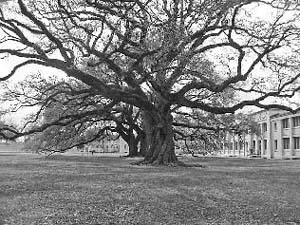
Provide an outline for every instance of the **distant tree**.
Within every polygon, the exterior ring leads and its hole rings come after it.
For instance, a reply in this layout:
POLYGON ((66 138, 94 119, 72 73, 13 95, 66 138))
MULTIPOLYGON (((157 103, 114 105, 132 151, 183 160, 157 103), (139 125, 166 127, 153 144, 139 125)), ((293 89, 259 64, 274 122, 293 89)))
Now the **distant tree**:
POLYGON ((13 126, 7 125, 7 124, 4 120, 0 120, 0 130, 3 130, 0 133, 0 141, 4 140, 6 142, 9 140, 14 140, 15 138, 15 134, 19 131, 13 126))
POLYGON ((78 147, 91 142, 107 139, 113 136, 116 138, 122 137, 129 146, 129 156, 136 156, 139 154, 138 149, 138 145, 143 134, 139 120, 140 114, 138 110, 134 110, 134 106, 118 103, 114 103, 96 94, 91 92, 84 86, 74 80, 67 83, 64 79, 52 78, 47 80, 39 75, 34 75, 12 86, 7 84, 3 97, 16 110, 26 107, 34 107, 35 112, 28 119, 23 130, 29 130, 28 135, 31 134, 27 141, 27 145, 35 151, 40 151, 48 153, 60 152, 64 152, 74 147, 78 147), (44 129, 40 130, 42 124, 44 125, 44 129), (41 133, 35 133, 41 131, 41 133))
MULTIPOLYGON (((116 104, 125 104, 134 106, 142 112, 143 122, 145 157, 141 163, 152 164, 179 164, 174 151, 174 112, 180 108, 184 110, 196 109, 214 114, 223 114, 232 113, 248 105, 269 109, 274 107, 291 110, 288 106, 267 103, 270 98, 287 98, 293 96, 299 89, 299 22, 299 5, 298 1, 230 0, 211 1, 203 0, 160 0, 156 1, 136 0, 109 0, 105 1, 91 0, 17 0, 17 15, 0 10, 0 26, 4 36, 1 41, 0 52, 3 56, 13 56, 21 59, 7 75, 2 76, 0 80, 7 80, 24 67, 32 64, 55 69, 82 83, 90 93, 95 94, 108 101, 105 105, 116 104), (237 102, 224 101, 217 104, 209 99, 209 95, 220 95, 233 89, 240 94, 247 94, 246 99, 242 98, 237 102), (263 7, 275 17, 258 17, 256 10, 263 7)), ((52 124, 42 123, 39 129, 43 130, 56 124, 54 120, 52 124)), ((65 118, 62 114, 59 121, 63 124, 65 118)), ((18 131, 16 137, 25 133, 18 131)), ((67 91, 69 81, 64 85, 67 91)))

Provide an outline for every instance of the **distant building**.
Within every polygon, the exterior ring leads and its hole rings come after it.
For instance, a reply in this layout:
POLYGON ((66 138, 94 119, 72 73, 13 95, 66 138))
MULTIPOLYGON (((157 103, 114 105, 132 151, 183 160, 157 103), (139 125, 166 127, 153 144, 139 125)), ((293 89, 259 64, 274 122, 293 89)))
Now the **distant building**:
POLYGON ((115 139, 114 139, 107 138, 99 141, 95 141, 88 144, 85 144, 83 148, 77 150, 80 150, 84 152, 103 153, 118 153, 125 154, 129 151, 127 143, 121 138, 115 139))
POLYGON ((249 116, 259 125, 258 134, 239 134, 227 133, 225 139, 222 150, 219 151, 218 155, 231 156, 240 156, 257 155, 257 157, 282 159, 285 158, 300 158, 300 112, 293 114, 284 110, 273 109, 269 110, 263 110, 255 113, 249 116))

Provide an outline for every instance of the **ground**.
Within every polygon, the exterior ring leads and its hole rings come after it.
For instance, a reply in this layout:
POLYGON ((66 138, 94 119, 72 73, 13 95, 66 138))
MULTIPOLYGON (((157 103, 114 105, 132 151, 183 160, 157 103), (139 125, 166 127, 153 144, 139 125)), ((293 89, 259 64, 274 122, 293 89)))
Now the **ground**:
POLYGON ((115 157, 85 156, 52 156, 48 158, 30 154, 15 154, 1 153, 0 158, 0 224, 7 225, 76 224, 80 225, 89 224, 139 224, 143 225, 152 224, 240 224, 300 224, 300 160, 279 160, 220 158, 185 158, 184 161, 194 163, 202 163, 206 168, 154 167, 129 165, 134 159, 115 157))

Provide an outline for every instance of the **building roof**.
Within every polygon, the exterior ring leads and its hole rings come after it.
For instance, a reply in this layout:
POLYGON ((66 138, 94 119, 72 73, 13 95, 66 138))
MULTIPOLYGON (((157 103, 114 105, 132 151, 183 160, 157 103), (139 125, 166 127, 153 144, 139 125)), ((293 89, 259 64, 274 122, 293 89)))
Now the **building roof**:
POLYGON ((269 112, 268 113, 271 119, 280 118, 280 117, 284 117, 297 114, 300 113, 300 110, 299 110, 295 112, 288 111, 280 109, 274 108, 267 110, 266 109, 260 110, 249 115, 251 116, 255 116, 265 112, 269 112))

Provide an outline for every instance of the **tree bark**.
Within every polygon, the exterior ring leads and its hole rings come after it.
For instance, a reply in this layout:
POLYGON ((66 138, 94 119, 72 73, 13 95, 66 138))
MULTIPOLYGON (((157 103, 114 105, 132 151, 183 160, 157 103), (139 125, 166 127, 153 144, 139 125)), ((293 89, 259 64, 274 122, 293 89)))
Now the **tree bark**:
POLYGON ((133 132, 132 135, 130 135, 128 139, 129 139, 127 143, 129 148, 129 152, 128 157, 135 157, 139 155, 138 150, 138 140, 135 138, 133 132))
POLYGON ((146 156, 147 147, 146 136, 144 133, 140 138, 140 147, 139 154, 144 157, 146 156))
POLYGON ((134 135, 134 130, 132 127, 126 128, 121 124, 123 123, 118 123, 116 129, 117 131, 123 139, 127 144, 129 149, 128 148, 128 153, 127 157, 135 157, 139 155, 138 151, 138 147, 139 137, 134 135))
POLYGON ((175 165, 179 162, 175 154, 175 147, 173 137, 174 137, 174 133, 172 125, 172 121, 173 119, 170 113, 155 115, 151 112, 144 112, 143 115, 144 130, 145 134, 146 150, 145 156, 143 161, 138 162, 142 164, 165 165, 175 165))

